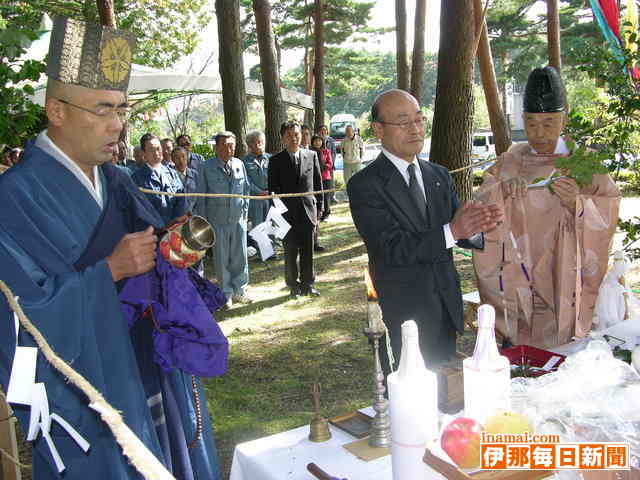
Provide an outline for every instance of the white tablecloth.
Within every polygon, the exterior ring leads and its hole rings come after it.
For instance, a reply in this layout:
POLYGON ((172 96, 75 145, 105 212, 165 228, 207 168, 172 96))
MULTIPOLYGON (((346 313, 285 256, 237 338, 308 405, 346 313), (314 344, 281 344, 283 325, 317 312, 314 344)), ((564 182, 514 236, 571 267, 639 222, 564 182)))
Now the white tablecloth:
POLYGON ((375 480, 391 480, 391 459, 390 455, 368 462, 359 459, 341 446, 356 440, 350 435, 330 425, 332 438, 326 442, 316 443, 308 440, 309 426, 306 425, 292 430, 237 445, 235 449, 231 471, 230 480, 309 480, 314 478, 305 468, 311 461, 336 478, 354 480, 362 479, 375 480))
MULTIPOLYGON (((314 478, 305 468, 311 461, 336 478, 354 480, 392 480, 390 455, 368 462, 359 459, 345 449, 343 445, 352 442, 355 438, 343 431, 330 425, 332 437, 328 442, 315 443, 308 440, 309 426, 305 425, 296 429, 237 445, 234 452, 230 480, 309 480, 314 478)), ((640 335, 640 322, 628 321, 617 324, 604 331, 616 337, 634 339, 640 335)), ((551 351, 567 355, 581 349, 586 345, 579 341, 557 347, 551 351)), ((375 413, 369 408, 362 411, 370 415, 375 413)), ((434 473, 434 477, 442 477, 434 473)))

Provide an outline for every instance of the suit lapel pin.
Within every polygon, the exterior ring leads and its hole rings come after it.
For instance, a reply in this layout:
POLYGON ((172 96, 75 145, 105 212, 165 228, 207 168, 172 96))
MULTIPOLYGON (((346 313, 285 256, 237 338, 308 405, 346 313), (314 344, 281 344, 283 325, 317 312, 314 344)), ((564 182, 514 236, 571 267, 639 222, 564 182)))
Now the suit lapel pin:
POLYGON ((436 186, 439 187, 440 186, 440 182, 436 182, 436 186))

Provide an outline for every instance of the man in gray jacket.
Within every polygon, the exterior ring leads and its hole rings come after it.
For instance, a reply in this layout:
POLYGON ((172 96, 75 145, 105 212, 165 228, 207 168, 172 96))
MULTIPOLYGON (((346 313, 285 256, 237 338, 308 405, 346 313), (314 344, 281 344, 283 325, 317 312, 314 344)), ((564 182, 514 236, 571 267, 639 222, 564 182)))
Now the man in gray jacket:
MULTIPOLYGON (((207 219, 215 229, 216 239, 214 250, 215 271, 219 286, 228 299, 225 309, 230 308, 235 303, 243 304, 252 303, 245 293, 249 278, 247 259, 247 219, 249 200, 241 198, 207 198, 198 199, 195 209, 197 214, 207 219)), ((215 136, 216 146, 215 145, 216 156, 200 164, 196 191, 204 193, 231 194, 249 195, 249 182, 244 164, 240 159, 233 157, 236 140, 235 135, 229 131, 222 131, 215 136)))

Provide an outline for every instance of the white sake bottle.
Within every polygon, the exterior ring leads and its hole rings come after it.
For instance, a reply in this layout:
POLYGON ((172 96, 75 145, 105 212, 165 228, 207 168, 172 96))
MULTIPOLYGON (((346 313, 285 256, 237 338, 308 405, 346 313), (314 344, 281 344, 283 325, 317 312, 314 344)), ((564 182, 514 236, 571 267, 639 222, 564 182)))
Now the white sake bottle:
POLYGON ((489 305, 481 305, 478 310, 478 330, 474 352, 472 357, 464 359, 463 364, 464 398, 464 415, 482 424, 498 410, 511 410, 510 393, 510 364, 508 358, 499 354, 495 336, 495 309, 489 305))
POLYGON ((399 368, 387 377, 389 393, 389 408, 391 428, 392 479, 397 480, 441 478, 422 461, 426 445, 438 437, 437 376, 426 368, 419 346, 417 325, 414 320, 402 323, 402 349, 399 368))

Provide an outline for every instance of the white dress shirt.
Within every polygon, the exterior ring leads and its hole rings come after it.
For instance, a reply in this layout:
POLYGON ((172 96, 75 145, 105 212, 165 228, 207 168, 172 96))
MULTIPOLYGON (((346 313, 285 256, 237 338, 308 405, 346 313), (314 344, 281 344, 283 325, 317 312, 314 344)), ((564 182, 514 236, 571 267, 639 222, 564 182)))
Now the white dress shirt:
POLYGON ((47 135, 47 130, 43 130, 37 137, 35 142, 36 146, 49 154, 57 160, 74 175, 89 192, 102 210, 104 206, 103 202, 101 178, 97 166, 93 166, 93 173, 95 185, 73 160, 68 157, 47 135))
MULTIPOLYGON (((410 163, 394 155, 383 147, 381 149, 384 154, 393 164, 398 170, 408 187, 409 185, 409 175, 408 168, 410 164, 415 164, 416 179, 426 201, 425 189, 421 171, 417 157, 414 157, 413 161, 410 163)), ((456 243, 456 242, 451 232, 450 224, 443 225, 443 230, 445 238, 445 245, 447 249, 453 247, 456 243)))

